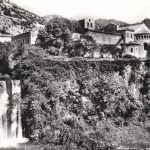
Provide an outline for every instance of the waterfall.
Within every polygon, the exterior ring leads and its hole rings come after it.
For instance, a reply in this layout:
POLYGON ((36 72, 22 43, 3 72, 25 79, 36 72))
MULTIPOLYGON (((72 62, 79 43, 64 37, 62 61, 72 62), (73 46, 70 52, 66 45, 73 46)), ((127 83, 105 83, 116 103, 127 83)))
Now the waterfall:
POLYGON ((23 138, 22 132, 21 117, 21 111, 20 107, 21 95, 20 81, 18 80, 11 81, 11 80, 9 81, 0 81, 0 148, 11 147, 16 147, 19 143, 23 143, 27 141, 27 139, 23 138), (7 86, 12 85, 9 87, 7 86), (7 91, 12 90, 9 92, 7 91), (10 82, 9 84, 7 83, 10 82))

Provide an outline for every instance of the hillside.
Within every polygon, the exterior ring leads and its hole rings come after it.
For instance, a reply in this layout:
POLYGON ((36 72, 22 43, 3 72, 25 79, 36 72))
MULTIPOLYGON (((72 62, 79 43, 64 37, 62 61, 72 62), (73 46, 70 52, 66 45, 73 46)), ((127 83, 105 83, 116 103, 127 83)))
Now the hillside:
POLYGON ((127 25, 127 23, 113 19, 108 20, 106 19, 99 19, 97 20, 96 21, 96 27, 97 29, 101 29, 102 27, 102 29, 106 26, 111 23, 118 25, 127 25))
POLYGON ((142 22, 144 22, 149 29, 150 29, 150 19, 149 18, 145 18, 142 22))
POLYGON ((59 16, 54 14, 53 15, 49 15, 42 17, 43 24, 46 24, 47 23, 52 19, 58 16, 58 17, 62 17, 63 16, 59 16))
POLYGON ((24 9, 13 3, 7 0, 0 0, 0 32, 3 33, 9 33, 13 35, 15 35, 23 32, 24 31, 33 30, 43 26, 40 25, 41 21, 41 17, 24 9))

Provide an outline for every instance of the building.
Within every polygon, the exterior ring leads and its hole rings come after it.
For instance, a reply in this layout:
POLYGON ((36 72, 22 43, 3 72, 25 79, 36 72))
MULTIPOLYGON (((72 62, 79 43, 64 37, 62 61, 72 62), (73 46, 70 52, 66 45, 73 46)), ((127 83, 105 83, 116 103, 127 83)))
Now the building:
POLYGON ((81 34, 77 33, 72 33, 71 38, 73 41, 77 41, 80 40, 81 36, 81 34))
POLYGON ((144 23, 132 24, 134 25, 119 26, 112 23, 103 28, 106 30, 102 31, 96 31, 95 28, 95 24, 93 19, 91 19, 87 18, 89 19, 84 19, 79 21, 80 25, 81 24, 85 31, 85 34, 88 35, 92 36, 96 43, 104 45, 115 45, 115 46, 120 48, 124 50, 123 55, 130 55, 134 56, 138 58, 146 58, 147 56, 147 52, 150 51, 149 46, 150 48, 150 30, 144 23), (112 30, 113 28, 113 32, 112 30), (109 32, 110 31, 112 32, 109 32))
POLYGON ((30 32, 26 32, 12 37, 12 42, 15 43, 19 48, 19 46, 23 46, 25 44, 34 45, 36 43, 37 35, 38 35, 38 31, 28 31, 30 32))
POLYGON ((135 24, 126 26, 118 27, 117 31, 123 34, 124 38, 124 55, 128 54, 134 56, 138 58, 146 58, 147 56, 148 50, 149 52, 150 38, 150 29, 143 23, 137 23, 139 24, 135 24))
POLYGON ((96 42, 96 43, 108 45, 116 45, 117 43, 121 38, 121 34, 117 33, 113 33, 103 32, 92 30, 86 30, 85 33, 85 35, 88 35, 93 37, 93 38, 96 42))
POLYGON ((95 21, 93 19, 87 18, 85 19, 79 20, 79 22, 84 30, 86 32, 83 34, 88 35, 89 35, 93 37, 93 39, 97 42, 95 43, 103 44, 112 45, 116 45, 119 41, 121 38, 121 34, 119 33, 115 33, 117 32, 113 33, 100 31, 96 31, 95 28, 95 21))
POLYGON ((79 22, 83 29, 94 30, 95 30, 95 20, 90 18, 84 18, 86 19, 79 20, 79 22))
POLYGON ((12 35, 8 34, 0 34, 0 42, 11 42, 11 39, 12 35))

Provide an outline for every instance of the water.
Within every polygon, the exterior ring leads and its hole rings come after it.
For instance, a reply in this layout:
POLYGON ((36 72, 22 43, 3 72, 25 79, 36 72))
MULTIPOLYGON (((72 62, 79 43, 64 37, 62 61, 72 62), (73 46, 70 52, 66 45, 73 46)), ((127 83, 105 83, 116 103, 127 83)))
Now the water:
POLYGON ((21 117, 20 105, 21 95, 20 81, 18 80, 10 81, 10 82, 11 83, 7 84, 6 81, 0 81, 0 148, 17 147, 19 143, 23 143, 27 141, 27 139, 23 138, 22 132, 21 117), (8 93, 8 89, 12 91, 8 93), (8 88, 9 84, 12 85, 9 87, 8 88))

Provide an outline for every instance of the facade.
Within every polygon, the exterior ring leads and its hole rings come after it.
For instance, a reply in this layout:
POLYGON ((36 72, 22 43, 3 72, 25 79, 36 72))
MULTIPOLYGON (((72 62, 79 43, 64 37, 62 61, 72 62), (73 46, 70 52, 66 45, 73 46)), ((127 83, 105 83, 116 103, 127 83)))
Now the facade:
POLYGON ((86 18, 86 19, 79 20, 79 22, 83 29, 95 30, 95 20, 90 18, 86 18))
POLYGON ((142 58, 139 54, 139 44, 138 44, 134 42, 130 42, 130 43, 125 44, 125 50, 123 55, 131 55, 136 57, 139 58, 141 57, 142 58))
POLYGON ((23 33, 12 37, 12 42, 15 43, 19 48, 19 46, 23 46, 25 44, 34 45, 36 41, 38 32, 36 31, 32 32, 34 31, 28 31, 30 32, 23 33))
POLYGON ((93 38, 96 42, 96 43, 108 45, 116 45, 117 43, 121 38, 121 34, 115 33, 113 34, 105 32, 99 32, 92 30, 88 30, 84 33, 87 35, 89 35, 93 37, 93 38))
POLYGON ((0 34, 0 42, 11 42, 11 39, 12 35, 6 34, 0 34))
POLYGON ((136 24, 123 27, 118 27, 117 31, 120 32, 122 32, 124 36, 125 41, 124 50, 124 54, 129 54, 138 58, 146 58, 147 56, 148 50, 149 52, 150 38, 150 29, 143 23, 140 23, 136 24))

